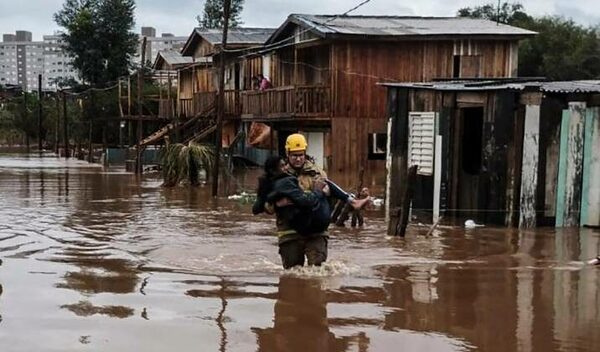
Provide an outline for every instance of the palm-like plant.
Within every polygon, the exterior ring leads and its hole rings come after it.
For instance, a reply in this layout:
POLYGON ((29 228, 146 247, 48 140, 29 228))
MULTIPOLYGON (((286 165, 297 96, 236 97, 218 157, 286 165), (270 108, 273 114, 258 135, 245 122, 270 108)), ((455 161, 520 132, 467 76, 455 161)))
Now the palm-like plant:
POLYGON ((196 186, 200 184, 199 173, 203 168, 209 174, 213 168, 214 162, 214 152, 211 146, 201 144, 191 143, 188 145, 177 143, 168 145, 161 151, 161 159, 163 170, 163 186, 167 187, 171 187, 175 186, 181 182, 187 180, 191 185, 196 186))

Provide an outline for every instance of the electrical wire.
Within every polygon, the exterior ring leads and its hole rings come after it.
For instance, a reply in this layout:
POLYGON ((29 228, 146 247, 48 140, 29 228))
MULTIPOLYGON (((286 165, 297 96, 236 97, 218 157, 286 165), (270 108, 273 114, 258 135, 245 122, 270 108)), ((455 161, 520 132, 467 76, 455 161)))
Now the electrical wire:
POLYGON ((257 52, 267 50, 274 50, 278 49, 277 45, 284 43, 288 45, 287 41, 293 40, 293 39, 302 35, 303 34, 313 30, 320 26, 325 26, 330 23, 339 18, 345 16, 372 1, 373 0, 365 0, 348 10, 341 14, 333 16, 328 20, 305 29, 289 37, 283 39, 279 41, 266 45, 260 45, 258 46, 240 49, 227 49, 225 48, 220 51, 230 53, 245 52, 251 50, 258 49, 257 52))

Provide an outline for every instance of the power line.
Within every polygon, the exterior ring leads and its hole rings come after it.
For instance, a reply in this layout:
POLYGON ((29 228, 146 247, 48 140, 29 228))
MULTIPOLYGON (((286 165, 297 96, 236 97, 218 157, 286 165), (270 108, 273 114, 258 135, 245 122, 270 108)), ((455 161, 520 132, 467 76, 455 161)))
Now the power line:
POLYGON ((339 18, 345 16, 372 1, 373 0, 365 0, 348 10, 341 14, 333 16, 328 20, 305 29, 289 37, 283 39, 277 42, 266 45, 260 45, 258 46, 240 49, 234 49, 230 50, 224 49, 221 51, 232 53, 239 52, 243 52, 258 49, 256 52, 263 51, 269 49, 274 50, 278 48, 277 45, 284 43, 293 39, 300 36, 305 33, 311 31, 315 29, 319 26, 325 26, 330 23, 339 18))

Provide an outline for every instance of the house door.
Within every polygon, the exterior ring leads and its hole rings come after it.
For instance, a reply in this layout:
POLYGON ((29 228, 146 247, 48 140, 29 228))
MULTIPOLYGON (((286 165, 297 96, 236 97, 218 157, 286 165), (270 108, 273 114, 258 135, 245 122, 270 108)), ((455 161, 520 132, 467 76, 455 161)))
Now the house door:
POLYGON ((459 110, 459 118, 456 120, 457 126, 455 126, 457 144, 454 153, 454 158, 453 173, 456 185, 454 192, 454 204, 456 208, 458 216, 473 219, 484 219, 483 213, 478 211, 479 207, 479 185, 482 171, 483 121, 483 107, 474 107, 472 108, 463 108, 459 110))

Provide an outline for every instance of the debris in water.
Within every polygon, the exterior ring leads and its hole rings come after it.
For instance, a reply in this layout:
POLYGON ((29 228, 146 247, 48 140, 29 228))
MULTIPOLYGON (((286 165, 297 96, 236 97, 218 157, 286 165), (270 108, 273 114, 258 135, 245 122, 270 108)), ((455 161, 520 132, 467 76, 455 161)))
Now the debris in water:
POLYGON ((256 194, 251 194, 244 192, 241 193, 228 196, 229 201, 230 200, 234 200, 239 201, 243 203, 250 203, 254 202, 256 198, 256 194))
POLYGON ((595 258, 588 261, 587 262, 588 265, 600 265, 600 254, 599 256, 595 258))
POLYGON ((374 207, 380 207, 384 205, 384 199, 379 198, 371 197, 371 201, 374 207))
POLYGON ((478 224, 473 221, 474 220, 468 219, 470 220, 466 220, 464 226, 465 224, 465 228, 470 229, 478 227, 482 227, 486 226, 482 224, 478 224))

